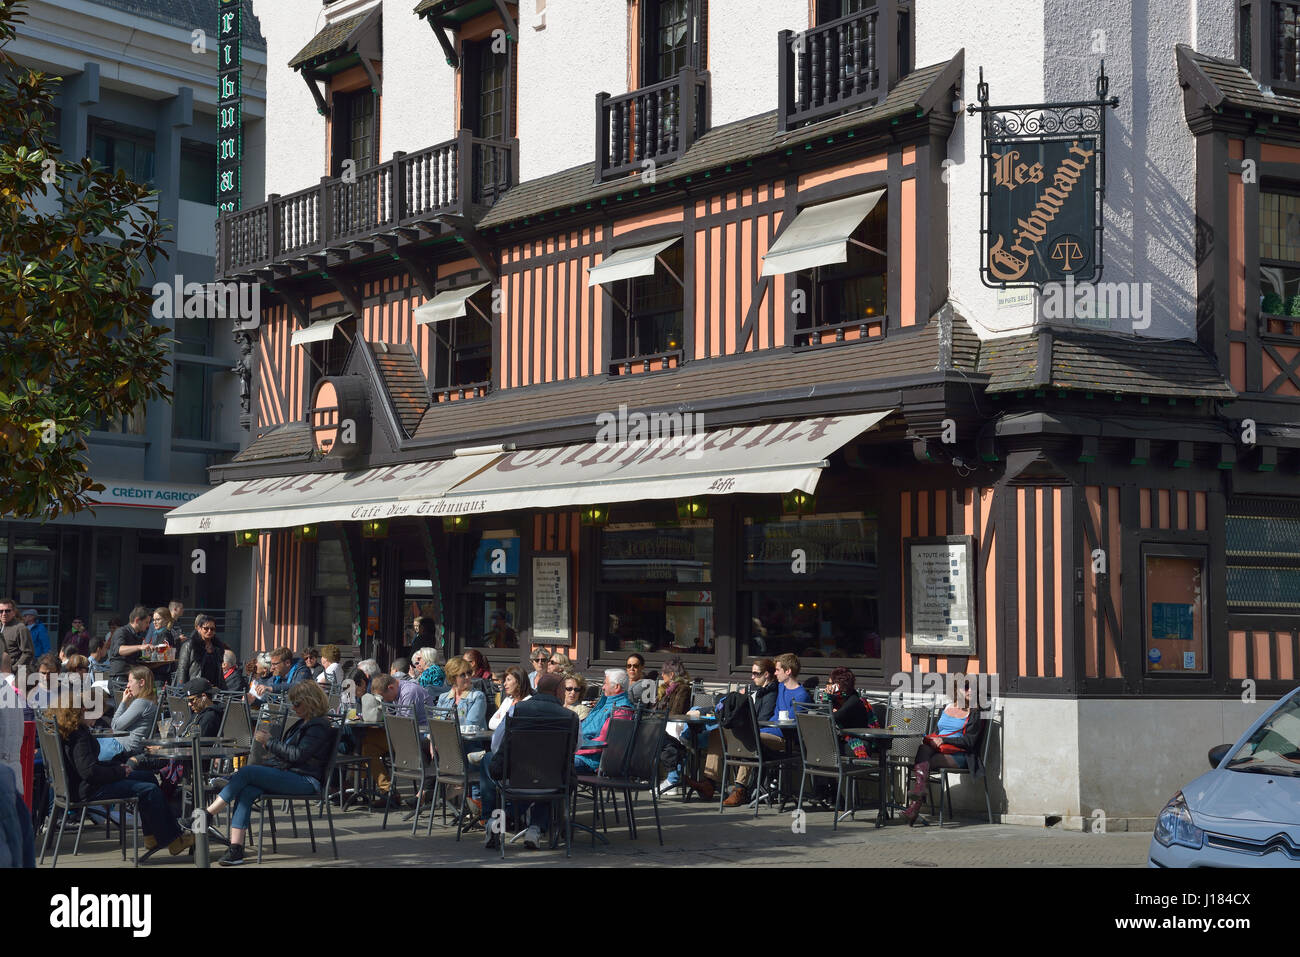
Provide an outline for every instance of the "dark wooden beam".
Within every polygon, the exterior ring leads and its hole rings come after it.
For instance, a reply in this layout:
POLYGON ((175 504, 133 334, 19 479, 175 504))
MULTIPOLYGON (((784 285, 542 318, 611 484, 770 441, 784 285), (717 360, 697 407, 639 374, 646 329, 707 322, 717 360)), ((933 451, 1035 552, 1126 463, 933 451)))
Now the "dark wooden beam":
POLYGON ((473 257, 492 281, 499 281, 500 271, 492 248, 477 231, 472 223, 466 217, 455 215, 437 216, 434 221, 451 229, 465 244, 473 257))
POLYGON ((436 294, 436 270, 430 268, 430 266, 408 252, 397 253, 398 258, 403 264, 421 290, 426 299, 433 299, 436 294))
POLYGON ((1133 440, 1133 446, 1129 464, 1136 466, 1144 466, 1149 463, 1151 455, 1151 441, 1148 439, 1141 438, 1133 440))
POLYGON ((271 286, 269 290, 275 297, 287 306, 295 318, 304 329, 309 323, 307 303, 289 290, 271 286))
POLYGON ((444 52, 447 64, 455 69, 460 67, 460 59, 456 52, 453 44, 444 27, 429 18, 429 23, 444 52))
POLYGON ((364 316, 364 305, 360 286, 350 280, 327 272, 324 277, 334 289, 340 293, 351 312, 360 321, 364 316))
POLYGON ((518 26, 514 19, 509 12, 507 4, 504 0, 494 0, 494 5, 505 27, 507 39, 518 43, 519 37, 518 26))
POLYGON ((1172 464, 1174 468, 1190 468, 1194 463, 1194 443, 1187 441, 1178 441, 1176 445, 1174 459, 1172 464))
POLYGON ((309 88, 317 106, 318 112, 321 116, 329 117, 330 113, 329 107, 315 79, 305 69, 301 71, 304 80, 309 88))

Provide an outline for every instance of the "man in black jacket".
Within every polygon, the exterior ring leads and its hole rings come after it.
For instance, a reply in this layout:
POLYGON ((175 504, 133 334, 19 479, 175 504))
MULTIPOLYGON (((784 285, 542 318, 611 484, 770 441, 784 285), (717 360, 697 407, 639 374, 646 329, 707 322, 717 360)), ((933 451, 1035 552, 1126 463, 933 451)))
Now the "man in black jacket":
MULTIPOLYGON (((564 678, 558 674, 544 674, 539 677, 535 695, 515 705, 501 726, 505 731, 494 739, 492 753, 484 757, 480 766, 482 807, 486 825, 485 849, 494 849, 498 846, 500 826, 493 819, 498 797, 498 784, 505 772, 505 752, 511 734, 524 729, 567 728, 576 742, 579 721, 576 714, 563 706, 561 699, 564 678)), ((516 812, 522 819, 531 806, 533 816, 524 836, 525 847, 536 849, 539 845, 542 833, 549 829, 551 804, 545 802, 516 805, 516 812)))

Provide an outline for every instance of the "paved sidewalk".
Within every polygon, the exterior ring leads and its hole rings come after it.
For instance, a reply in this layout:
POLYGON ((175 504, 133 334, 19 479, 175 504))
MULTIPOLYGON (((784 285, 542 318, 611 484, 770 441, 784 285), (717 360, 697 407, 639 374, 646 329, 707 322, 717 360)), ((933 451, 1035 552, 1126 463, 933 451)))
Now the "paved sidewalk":
MULTIPOLYGON (((631 841, 621 815, 617 827, 610 816, 609 846, 591 847, 589 835, 576 832, 573 858, 566 859, 563 849, 527 851, 520 842, 507 848, 506 866, 726 866, 809 867, 821 866, 906 867, 1145 866, 1149 833, 1095 834, 987 823, 982 819, 963 819, 943 826, 908 828, 897 818, 882 829, 873 828, 874 811, 859 812, 857 821, 845 820, 834 833, 829 812, 808 812, 806 832, 793 833, 793 814, 764 809, 757 820, 746 809, 729 809, 720 816, 717 806, 671 799, 661 804, 665 847, 658 847, 650 804, 638 805, 639 840, 631 841)), ((409 821, 403 828, 400 814, 391 815, 388 831, 380 831, 381 814, 354 810, 335 817, 340 859, 332 860, 324 821, 317 825, 318 854, 313 857, 299 810, 299 839, 292 838, 286 815, 277 815, 280 854, 271 855, 269 833, 263 867, 452 866, 501 866, 499 854, 482 849, 483 831, 466 832, 458 843, 437 817, 431 837, 425 837, 425 817, 415 838, 411 838, 409 821)), ((79 856, 71 858, 72 836, 65 836, 59 867, 123 867, 116 841, 105 841, 103 828, 87 830, 79 856)), ((165 851, 143 869, 192 867, 189 857, 169 858, 165 851)), ((225 849, 213 844, 213 867, 225 849)), ((580 820, 590 821, 589 805, 584 802, 580 820)))

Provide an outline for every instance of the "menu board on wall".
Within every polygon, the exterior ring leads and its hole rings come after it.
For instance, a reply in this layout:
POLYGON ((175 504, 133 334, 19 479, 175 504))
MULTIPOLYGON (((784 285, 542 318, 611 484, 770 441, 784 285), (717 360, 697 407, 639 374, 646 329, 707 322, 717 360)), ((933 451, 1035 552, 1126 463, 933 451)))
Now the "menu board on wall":
POLYGON ((976 619, 974 569, 974 539, 970 535, 904 539, 905 609, 906 649, 909 654, 944 654, 974 656, 976 652, 976 619))
POLYGON ((569 558, 566 554, 550 556, 534 556, 532 565, 532 642, 570 642, 569 558))

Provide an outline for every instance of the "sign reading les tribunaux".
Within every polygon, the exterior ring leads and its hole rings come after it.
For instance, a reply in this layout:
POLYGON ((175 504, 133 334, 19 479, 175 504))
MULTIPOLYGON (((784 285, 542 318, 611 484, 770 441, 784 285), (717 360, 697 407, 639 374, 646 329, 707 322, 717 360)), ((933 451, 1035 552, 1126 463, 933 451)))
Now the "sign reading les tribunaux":
POLYGON ((1108 85, 1103 62, 1097 78, 1095 100, 1006 106, 989 106, 989 90, 981 67, 977 105, 969 106, 969 113, 981 113, 984 168, 983 238, 981 276, 989 286, 1040 286, 1072 280, 1077 283, 1097 280, 1102 267, 1102 234, 1101 205, 1104 193, 1105 109, 1118 106, 1118 98, 1107 97, 1108 85))

